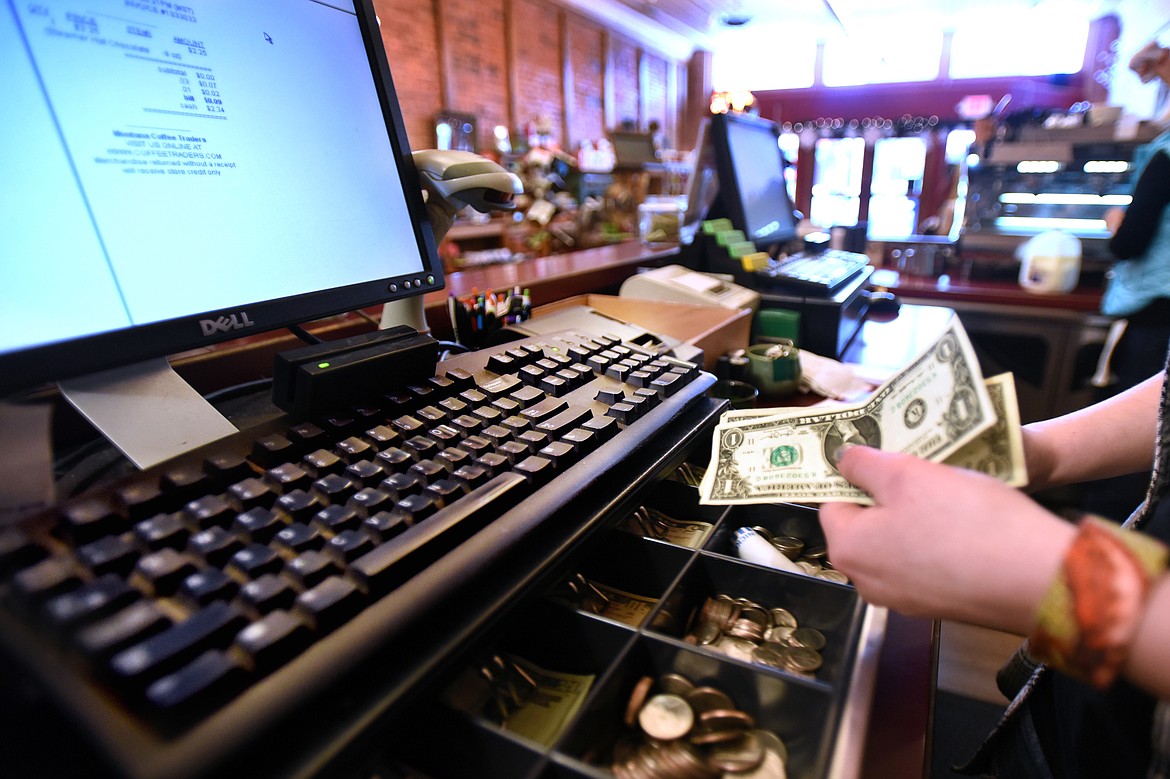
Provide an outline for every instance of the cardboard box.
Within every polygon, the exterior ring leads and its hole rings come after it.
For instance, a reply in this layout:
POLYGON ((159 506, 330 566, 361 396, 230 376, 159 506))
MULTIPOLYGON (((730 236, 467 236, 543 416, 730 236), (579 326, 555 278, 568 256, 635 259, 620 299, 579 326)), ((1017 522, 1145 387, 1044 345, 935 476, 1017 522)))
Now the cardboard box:
POLYGON ((719 357, 725 353, 739 349, 746 349, 749 343, 752 314, 750 309, 731 309, 723 307, 588 294, 573 297, 535 308, 533 318, 574 306, 588 306, 603 314, 643 328, 653 333, 674 338, 703 350, 704 370, 713 371, 719 357))

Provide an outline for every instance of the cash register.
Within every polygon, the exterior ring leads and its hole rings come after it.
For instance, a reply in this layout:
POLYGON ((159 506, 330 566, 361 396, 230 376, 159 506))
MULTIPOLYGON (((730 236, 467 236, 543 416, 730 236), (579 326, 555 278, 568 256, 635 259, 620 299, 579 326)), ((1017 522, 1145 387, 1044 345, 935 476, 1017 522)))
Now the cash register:
POLYGON ((761 310, 782 309, 799 314, 799 346, 834 359, 842 355, 864 320, 868 307, 867 286, 873 270, 865 254, 828 248, 815 251, 789 251, 798 244, 797 215, 788 193, 785 178, 786 163, 779 146, 780 129, 776 123, 753 115, 727 113, 712 116, 702 124, 698 137, 696 169, 692 177, 682 233, 681 263, 697 271, 730 275, 739 284, 759 292, 761 310))

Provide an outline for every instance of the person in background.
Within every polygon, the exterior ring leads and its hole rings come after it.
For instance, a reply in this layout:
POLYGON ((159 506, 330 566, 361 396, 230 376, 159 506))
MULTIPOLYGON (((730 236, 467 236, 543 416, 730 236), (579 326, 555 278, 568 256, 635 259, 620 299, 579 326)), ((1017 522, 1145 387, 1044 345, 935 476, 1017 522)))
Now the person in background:
MULTIPOLYGON (((1107 224, 1112 233, 1108 249, 1118 260, 1111 271, 1101 305, 1102 314, 1127 320, 1126 329, 1112 356, 1111 369, 1117 377, 1114 394, 1135 385, 1159 370, 1170 330, 1170 208, 1170 128, 1134 153, 1132 203, 1124 210, 1113 210, 1106 217, 1107 224)), ((1131 58, 1130 68, 1145 84, 1157 78, 1170 86, 1170 50, 1152 41, 1131 58)))
MULTIPOLYGON (((1105 218, 1112 235, 1109 244, 1110 253, 1118 260, 1110 270, 1101 304, 1101 312, 1115 319, 1113 328, 1121 334, 1110 354, 1105 355, 1101 375, 1108 376, 1110 383, 1099 391, 1097 400, 1110 397, 1138 384, 1161 369, 1170 335, 1170 151, 1170 128, 1136 151, 1132 164, 1133 170, 1132 201, 1126 210, 1114 209, 1105 218)), ((1086 493, 1084 508, 1119 520, 1124 518, 1144 493, 1145 479, 1131 475, 1102 482, 1086 493)), ((1170 50, 1152 40, 1134 55, 1128 66, 1145 83, 1157 80, 1170 85, 1170 50)))

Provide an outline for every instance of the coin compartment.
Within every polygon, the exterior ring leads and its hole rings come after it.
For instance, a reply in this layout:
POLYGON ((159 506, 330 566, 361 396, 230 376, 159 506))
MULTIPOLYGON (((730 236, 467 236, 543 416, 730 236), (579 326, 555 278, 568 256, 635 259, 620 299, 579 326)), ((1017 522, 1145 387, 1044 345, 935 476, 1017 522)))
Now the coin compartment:
MULTIPOLYGON (((669 607, 664 598, 693 555, 693 550, 668 544, 656 543, 651 540, 619 530, 607 530, 599 535, 572 570, 592 582, 656 601, 650 617, 635 628, 657 619, 668 619, 661 612, 669 607)), ((563 583, 550 593, 550 599, 564 602, 566 593, 563 583)), ((606 617, 578 607, 582 614, 602 620, 606 617)), ((675 610, 672 622, 677 622, 686 617, 675 610)))
MULTIPOLYGON (((702 553, 678 581, 679 607, 687 622, 682 631, 668 634, 672 639, 681 641, 697 615, 707 598, 725 594, 733 598, 745 598, 767 608, 782 607, 791 612, 800 626, 814 628, 824 634, 826 642, 821 652, 824 664, 815 673, 815 683, 841 685, 847 680, 849 665, 860 632, 864 605, 851 587, 702 553)), ((745 663, 712 648, 698 647, 699 651, 711 653, 731 663, 745 663)), ((788 672, 754 663, 747 664, 765 673, 784 674, 788 672)))
MULTIPOLYGON (((508 729, 471 708, 484 704, 483 685, 475 670, 495 655, 513 655, 548 671, 595 676, 589 692, 583 697, 586 702, 635 636, 631 628, 604 620, 590 619, 543 599, 526 601, 508 619, 497 640, 468 654, 472 659, 452 675, 446 685, 424 703, 403 729, 401 748, 394 750, 397 756, 412 767, 439 776, 465 776, 469 765, 476 766, 476 777, 512 779, 534 769, 549 747, 508 729), (462 733, 459 743, 444 747, 439 755, 424 745, 434 744, 434 733, 462 733)), ((573 727, 571 720, 560 734, 560 738, 573 727)))
POLYGON ((621 737, 638 732, 626 725, 624 719, 632 691, 641 678, 648 675, 657 678, 668 673, 681 674, 698 686, 712 686, 728 695, 738 709, 751 715, 757 727, 773 731, 785 742, 789 752, 788 775, 792 777, 824 776, 832 752, 836 704, 831 693, 823 688, 796 683, 787 678, 759 674, 746 667, 726 662, 715 656, 644 635, 635 642, 588 702, 557 748, 557 762, 589 776, 611 776, 608 769, 615 745, 621 737))
POLYGON ((724 506, 704 505, 699 502, 699 492, 697 488, 674 480, 661 480, 650 489, 643 503, 648 506, 658 509, 682 521, 699 520, 714 524, 726 510, 724 506))
POLYGON ((733 558, 740 559, 733 541, 736 530, 742 527, 761 527, 767 530, 774 536, 789 536, 801 539, 807 548, 826 545, 825 538, 816 509, 792 504, 775 503, 732 506, 703 546, 705 551, 733 558))
POLYGON ((518 779, 537 775, 545 760, 544 753, 526 740, 508 736, 486 721, 443 706, 438 700, 427 699, 413 707, 407 722, 387 733, 390 753, 385 757, 398 773, 390 772, 390 776, 425 777, 454 777, 467 776, 471 765, 477 779, 518 779))

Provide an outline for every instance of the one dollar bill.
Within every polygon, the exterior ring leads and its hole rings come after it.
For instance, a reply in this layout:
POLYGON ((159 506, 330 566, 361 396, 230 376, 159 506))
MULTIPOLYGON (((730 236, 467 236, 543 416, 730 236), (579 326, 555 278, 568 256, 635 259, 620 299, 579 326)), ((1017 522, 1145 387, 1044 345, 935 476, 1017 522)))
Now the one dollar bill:
POLYGON ((979 370, 977 359, 958 317, 952 317, 942 335, 912 362, 861 403, 830 409, 806 409, 761 417, 747 417, 719 424, 713 436, 711 463, 700 486, 700 501, 711 505, 785 501, 801 503, 836 501, 871 503, 870 496, 841 477, 834 464, 835 452, 844 444, 861 444, 941 462, 996 424, 999 418, 979 370))

